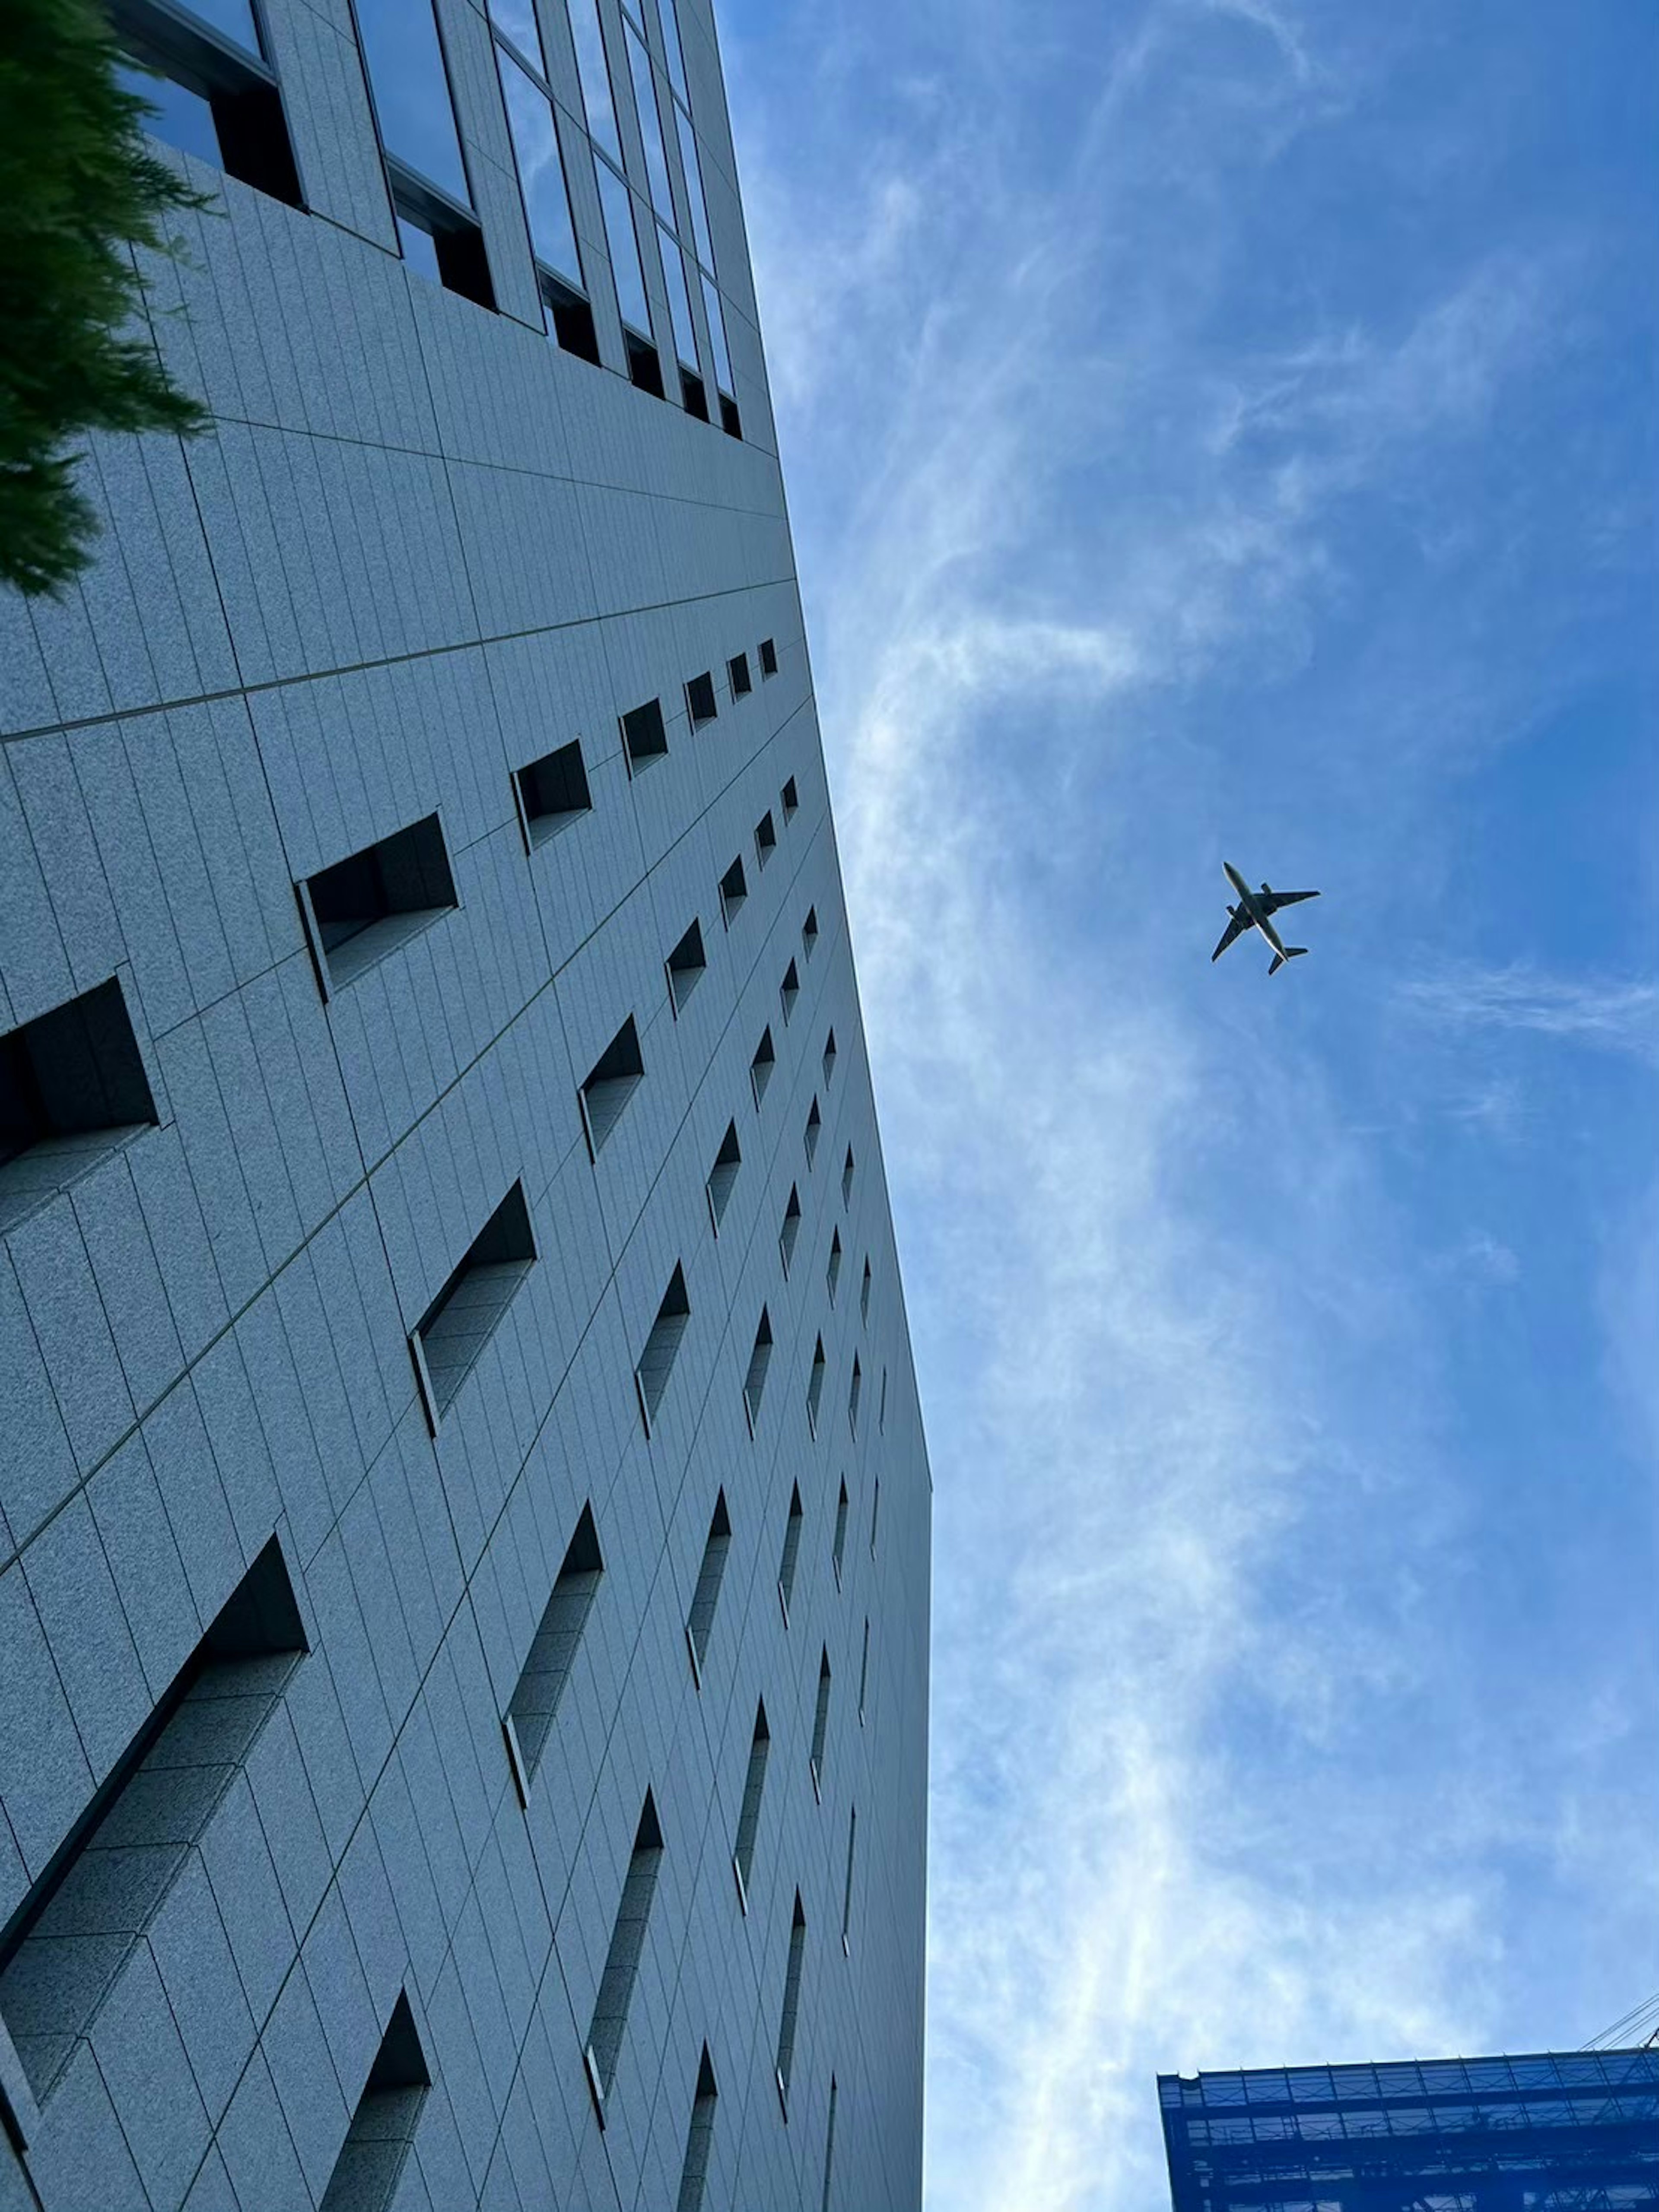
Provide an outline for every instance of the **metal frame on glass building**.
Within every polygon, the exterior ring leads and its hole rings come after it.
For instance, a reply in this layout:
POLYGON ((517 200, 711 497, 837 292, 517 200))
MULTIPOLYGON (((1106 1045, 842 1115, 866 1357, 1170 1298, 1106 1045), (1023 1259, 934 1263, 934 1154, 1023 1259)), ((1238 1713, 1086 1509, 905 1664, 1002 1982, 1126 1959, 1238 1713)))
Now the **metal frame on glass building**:
POLYGON ((1659 2050, 1643 2049, 1160 2075, 1158 2085, 1174 2212, 1619 2212, 1659 2204, 1659 2050))

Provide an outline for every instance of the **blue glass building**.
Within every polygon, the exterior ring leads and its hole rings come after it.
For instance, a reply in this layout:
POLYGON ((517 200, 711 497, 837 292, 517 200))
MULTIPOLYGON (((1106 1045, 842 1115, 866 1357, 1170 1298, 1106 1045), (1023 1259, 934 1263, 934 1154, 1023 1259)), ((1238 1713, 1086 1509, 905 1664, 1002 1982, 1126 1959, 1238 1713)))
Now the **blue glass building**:
POLYGON ((1644 2049, 1162 2075, 1158 2084, 1174 2212, 1619 2212, 1659 2204, 1659 2051, 1644 2049))

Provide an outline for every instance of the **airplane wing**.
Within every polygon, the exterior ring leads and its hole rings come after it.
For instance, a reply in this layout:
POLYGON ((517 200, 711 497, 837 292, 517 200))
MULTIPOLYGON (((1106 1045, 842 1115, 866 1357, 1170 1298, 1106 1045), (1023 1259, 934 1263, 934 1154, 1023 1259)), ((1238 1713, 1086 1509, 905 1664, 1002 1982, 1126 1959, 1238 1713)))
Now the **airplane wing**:
POLYGON ((1230 921, 1212 955, 1212 964, 1243 932, 1253 926, 1248 920, 1242 921, 1235 915, 1230 921))
POLYGON ((1287 892, 1277 890, 1258 894, 1258 902, 1270 916, 1282 908, 1321 896, 1318 891, 1297 891, 1287 892))

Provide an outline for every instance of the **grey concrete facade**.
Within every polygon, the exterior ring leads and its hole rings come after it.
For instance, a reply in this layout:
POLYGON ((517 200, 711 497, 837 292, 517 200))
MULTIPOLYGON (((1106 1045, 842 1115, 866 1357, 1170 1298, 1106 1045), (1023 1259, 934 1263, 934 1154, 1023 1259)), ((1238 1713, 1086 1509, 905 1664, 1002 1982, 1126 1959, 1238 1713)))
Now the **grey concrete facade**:
MULTIPOLYGON (((0 599, 0 2212, 309 2208, 914 2208, 920 2200, 930 1485, 710 9, 678 9, 742 436, 630 384, 562 0, 540 0, 540 26, 600 360, 581 360, 546 335, 485 14, 440 0, 445 52, 495 309, 428 281, 403 261, 348 0, 261 0, 262 39, 291 135, 301 205, 178 157, 211 206, 179 220, 187 252, 151 269, 154 342, 215 419, 197 440, 94 438, 81 474, 105 529, 94 568, 58 602, 0 599), (376 938, 330 937, 338 864, 436 817, 440 876, 376 938), (536 808, 520 772, 576 741, 590 803, 536 808), (620 718, 656 699, 666 750, 628 755, 620 718), (718 714, 693 727, 685 685, 708 671, 718 714), (703 966, 665 967, 695 920, 703 966)), ((662 265, 647 258, 653 340, 674 361, 662 265)), ((698 350, 714 397, 707 306, 692 288, 698 350)), ((633 112, 623 134, 631 185, 644 174, 633 112)))

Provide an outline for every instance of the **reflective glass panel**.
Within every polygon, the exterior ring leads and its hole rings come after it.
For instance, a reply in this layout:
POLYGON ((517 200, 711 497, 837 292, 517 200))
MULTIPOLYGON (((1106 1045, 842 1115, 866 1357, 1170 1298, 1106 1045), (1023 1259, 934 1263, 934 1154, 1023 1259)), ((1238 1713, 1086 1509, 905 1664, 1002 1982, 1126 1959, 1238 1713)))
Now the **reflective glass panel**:
POLYGON ((589 130, 595 142, 618 163, 622 156, 601 28, 595 0, 568 0, 568 11, 589 130))
POLYGON ((659 15, 671 81, 680 99, 689 106, 690 98, 685 73, 682 46, 675 0, 660 0, 659 15))
POLYGON ((143 100, 153 112, 145 117, 143 128, 168 145, 198 157, 216 168, 222 166, 222 155, 210 105, 205 99, 167 78, 159 77, 129 64, 117 65, 116 77, 122 88, 143 100))
POLYGON ((729 396, 732 395, 732 380, 726 345, 720 296, 711 281, 705 276, 701 280, 715 364, 717 382, 720 389, 729 396))
POLYGON ((650 338, 651 328, 630 195, 625 185, 605 163, 596 163, 605 229, 622 319, 642 337, 650 338))
POLYGON ((678 243, 665 229, 659 229, 659 244, 678 358, 695 373, 700 373, 683 257, 678 243))
POLYGON ((697 255, 706 269, 714 270, 714 264, 696 143, 690 118, 676 106, 675 115, 690 204, 697 255))
POLYGON ((517 162, 532 247, 538 259, 580 284, 580 269, 550 102, 506 51, 497 46, 496 58, 517 162))
POLYGON ((262 49, 250 0, 187 0, 188 9, 254 56, 262 58, 262 49))
POLYGON ((546 72, 533 0, 488 0, 488 12, 495 27, 513 42, 525 59, 544 76, 546 72))
POLYGON ((651 201, 657 216, 672 227, 676 224, 653 70, 642 39, 629 25, 625 33, 640 126, 644 146, 651 201))
POLYGON ((356 11, 385 150, 461 202, 471 204, 447 77, 431 0, 356 0, 356 11))

